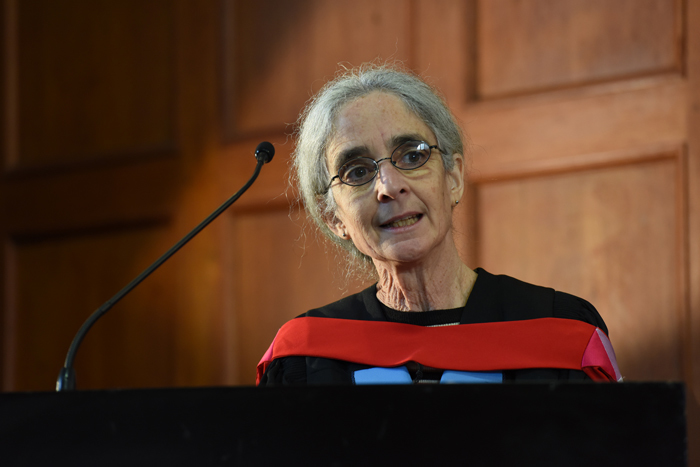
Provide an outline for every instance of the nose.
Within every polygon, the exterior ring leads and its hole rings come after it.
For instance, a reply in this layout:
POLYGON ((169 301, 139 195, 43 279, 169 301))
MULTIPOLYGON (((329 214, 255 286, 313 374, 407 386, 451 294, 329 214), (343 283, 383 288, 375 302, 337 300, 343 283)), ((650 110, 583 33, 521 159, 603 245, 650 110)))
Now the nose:
POLYGON ((407 191, 406 177, 401 173, 402 171, 394 166, 391 163, 379 164, 383 161, 391 161, 390 157, 377 160, 378 172, 376 177, 375 188, 379 202, 385 202, 394 199, 402 193, 407 191))

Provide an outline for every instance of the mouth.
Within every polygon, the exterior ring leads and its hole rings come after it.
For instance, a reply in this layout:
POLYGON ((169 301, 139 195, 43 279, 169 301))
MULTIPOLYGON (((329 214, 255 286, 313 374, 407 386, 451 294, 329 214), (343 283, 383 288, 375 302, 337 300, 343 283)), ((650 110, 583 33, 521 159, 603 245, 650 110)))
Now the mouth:
POLYGON ((382 228, 395 228, 409 226, 414 224, 419 221, 423 214, 415 214, 410 216, 403 218, 390 222, 381 225, 382 228))

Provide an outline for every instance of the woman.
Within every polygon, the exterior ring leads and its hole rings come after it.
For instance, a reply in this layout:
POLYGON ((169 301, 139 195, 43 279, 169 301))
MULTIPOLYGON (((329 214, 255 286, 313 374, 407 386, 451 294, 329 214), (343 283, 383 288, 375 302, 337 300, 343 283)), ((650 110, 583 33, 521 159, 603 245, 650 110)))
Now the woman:
POLYGON ((370 288, 332 304, 308 312, 284 326, 259 365, 259 385, 457 382, 491 382, 539 380, 619 379, 605 324, 593 306, 575 296, 528 284, 506 276, 494 276, 481 269, 474 271, 461 261, 454 242, 452 212, 464 194, 464 146, 460 128, 436 91, 415 75, 390 67, 367 65, 348 72, 328 83, 302 112, 294 160, 297 181, 308 215, 327 237, 347 250, 356 263, 374 268, 378 282, 370 288))

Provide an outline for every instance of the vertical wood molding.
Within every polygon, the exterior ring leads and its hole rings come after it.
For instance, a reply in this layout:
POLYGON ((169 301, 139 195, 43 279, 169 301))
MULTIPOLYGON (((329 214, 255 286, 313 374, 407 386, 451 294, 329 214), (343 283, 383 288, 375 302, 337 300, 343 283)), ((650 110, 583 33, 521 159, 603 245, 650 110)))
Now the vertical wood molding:
POLYGON ((692 213, 690 209, 691 201, 689 197, 691 191, 689 167, 689 146, 687 143, 680 153, 677 174, 677 191, 678 205, 676 209, 677 215, 677 245, 678 271, 677 287, 680 301, 679 308, 682 313, 679 320, 680 329, 679 330, 683 340, 683 372, 684 379, 689 386, 688 395, 692 398, 694 394, 693 389, 694 384, 693 371, 693 334, 692 325, 693 319, 690 301, 692 292, 690 284, 692 261, 690 249, 691 242, 690 233, 690 224, 692 220, 692 213))
POLYGON ((474 99, 476 90, 476 0, 415 0, 414 17, 416 37, 413 55, 414 60, 411 65, 416 72, 427 77, 429 82, 437 87, 445 96, 455 114, 474 99), (436 30, 440 31, 437 35, 436 30))
MULTIPOLYGON (((700 434, 700 363, 700 36, 697 32, 700 28, 700 0, 687 0, 687 8, 686 29, 691 33, 687 34, 687 63, 688 97, 687 101, 688 137, 687 185, 688 189, 688 257, 689 325, 687 329, 690 346, 690 378, 691 386, 688 392, 693 395, 695 403, 694 411, 698 419, 694 423, 695 435, 700 434)), ((700 466, 700 449, 690 457, 694 466, 700 466)))
POLYGON ((700 0, 686 0, 686 57, 686 74, 688 82, 687 111, 688 143, 687 175, 686 179, 687 187, 687 277, 686 281, 688 316, 686 329, 687 381, 689 386, 687 390, 688 398, 687 402, 689 453, 689 467, 700 467, 700 447, 691 441, 700 439, 700 130, 700 33, 700 0))
POLYGON ((2 70, 2 92, 5 102, 3 110, 2 147, 3 152, 2 169, 3 173, 17 162, 17 133, 18 125, 17 118, 18 104, 17 99, 18 95, 17 68, 17 0, 4 0, 2 6, 2 18, 4 33, 2 45, 3 49, 2 54, 3 59, 2 70))
MULTIPOLYGON (((0 20, 3 35, 0 39, 0 74, 0 90, 4 103, 1 108, 0 125, 0 175, 4 173, 13 160, 16 152, 16 80, 16 0, 3 0, 0 6, 0 20)), ((0 349, 2 353, 0 375, 0 389, 6 391, 13 387, 14 362, 15 350, 15 317, 13 313, 15 276, 14 276, 12 241, 7 232, 7 216, 2 201, 0 201, 0 261, 0 321, 2 328, 0 339, 0 349)), ((6 200, 6 190, 0 184, 0 195, 6 200)))
POLYGON ((2 236, 2 249, 0 253, 1 276, 3 281, 0 293, 0 316, 3 325, 1 338, 2 348, 2 370, 0 376, 0 381, 3 392, 15 389, 16 352, 17 354, 16 331, 17 326, 16 319, 16 265, 13 239, 6 235, 2 236))
MULTIPOLYGON (((217 183, 221 178, 221 124, 220 117, 222 20, 220 2, 188 0, 176 2, 177 89, 178 93, 176 116, 181 162, 180 170, 184 180, 181 186, 178 208, 173 219, 172 232, 178 232, 176 239, 183 235, 221 204, 221 186, 217 183)), ((177 365, 173 372, 173 385, 180 386, 223 384, 226 371, 224 367, 226 342, 223 332, 222 315, 225 311, 222 295, 226 278, 220 259, 225 230, 219 218, 179 253, 173 266, 177 269, 173 292, 179 301, 176 319, 173 360, 177 365)))
POLYGON ((244 375, 245 368, 242 368, 241 361, 236 350, 240 340, 240 327, 238 317, 240 311, 236 307, 236 296, 237 292, 234 284, 237 265, 234 256, 236 246, 233 241, 235 229, 234 221, 230 215, 222 215, 219 221, 221 225, 219 232, 219 242, 221 246, 220 266, 221 270, 221 327, 223 347, 222 352, 222 384, 229 385, 243 384, 245 380, 244 375))

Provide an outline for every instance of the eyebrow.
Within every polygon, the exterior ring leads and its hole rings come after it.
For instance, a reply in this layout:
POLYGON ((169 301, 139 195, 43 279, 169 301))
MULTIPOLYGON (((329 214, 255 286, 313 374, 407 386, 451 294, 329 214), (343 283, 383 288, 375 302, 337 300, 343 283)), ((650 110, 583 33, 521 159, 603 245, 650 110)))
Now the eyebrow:
POLYGON ((410 133, 408 134, 403 134, 392 137, 389 143, 390 149, 392 151, 400 145, 409 141, 427 141, 425 137, 416 133, 410 133))
MULTIPOLYGON (((369 148, 364 145, 349 148, 341 151, 335 161, 335 171, 338 171, 342 165, 351 160, 358 157, 367 157, 370 152, 369 148)), ((409 141, 426 141, 425 137, 416 133, 408 133, 394 136, 390 139, 387 145, 389 150, 392 151, 400 145, 409 141)))
POLYGON ((369 148, 363 145, 349 148, 341 151, 335 161, 335 170, 336 172, 348 161, 353 159, 357 157, 365 156, 370 153, 369 148))

